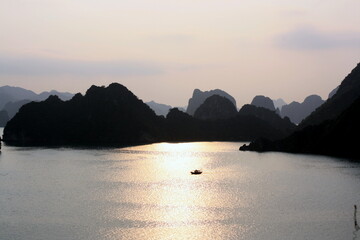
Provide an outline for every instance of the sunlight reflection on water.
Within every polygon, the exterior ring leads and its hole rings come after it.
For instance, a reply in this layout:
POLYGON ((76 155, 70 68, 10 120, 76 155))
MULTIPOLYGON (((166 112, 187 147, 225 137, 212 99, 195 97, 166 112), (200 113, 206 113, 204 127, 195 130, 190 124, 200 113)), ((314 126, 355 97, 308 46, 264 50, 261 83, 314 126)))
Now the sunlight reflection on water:
MULTIPOLYGON (((214 155, 225 150, 234 151, 233 149, 214 148, 214 144, 202 143, 186 143, 180 144, 163 143, 120 150, 119 154, 133 152, 139 156, 139 160, 133 162, 126 173, 107 179, 112 182, 123 181, 135 183, 132 187, 120 192, 115 189, 108 194, 107 199, 110 201, 130 204, 132 208, 111 213, 113 218, 119 219, 125 219, 141 225, 140 229, 133 227, 126 237, 132 239, 140 236, 146 228, 146 239, 202 239, 206 238, 221 239, 226 239, 233 234, 246 231, 252 227, 252 222, 245 222, 240 225, 228 218, 234 208, 242 208, 249 207, 249 198, 241 197, 241 194, 234 196, 234 192, 228 192, 220 181, 225 176, 217 175, 222 171, 221 166, 214 165, 214 155), (204 174, 191 176, 190 171, 194 169, 202 169, 204 174), (231 224, 236 225, 237 232, 230 228, 231 224), (151 156, 151 160, 141 157, 142 155, 151 156)), ((125 234, 123 229, 119 229, 119 235, 125 234)), ((243 214, 249 214, 247 209, 243 214)))
POLYGON ((318 156, 275 153, 262 154, 237 151, 241 143, 227 142, 197 142, 195 143, 164 143, 116 149, 74 149, 20 148, 3 146, 3 152, 0 156, 0 239, 24 239, 28 240, 57 239, 103 239, 107 240, 128 239, 210 239, 214 240, 233 239, 354 239, 352 216, 352 208, 355 203, 360 201, 360 165, 339 159, 318 156), (203 175, 191 175, 189 171, 202 168, 203 175))

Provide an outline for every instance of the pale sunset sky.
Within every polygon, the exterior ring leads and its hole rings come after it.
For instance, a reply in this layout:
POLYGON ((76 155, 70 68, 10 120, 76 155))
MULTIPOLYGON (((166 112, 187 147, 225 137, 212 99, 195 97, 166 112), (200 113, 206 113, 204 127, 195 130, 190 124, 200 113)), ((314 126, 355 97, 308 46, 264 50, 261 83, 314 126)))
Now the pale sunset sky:
POLYGON ((238 107, 250 102, 255 95, 264 95, 274 99, 283 98, 286 102, 301 101, 310 94, 318 94, 326 99, 328 95, 360 61, 360 0, 303 0, 299 1, 283 0, 9 0, 0 0, 0 85, 18 86, 38 92, 52 90, 84 93, 91 85, 107 85, 113 82, 119 82, 127 87, 143 101, 152 100, 174 106, 185 106, 194 89, 209 90, 219 88, 235 97, 238 107))

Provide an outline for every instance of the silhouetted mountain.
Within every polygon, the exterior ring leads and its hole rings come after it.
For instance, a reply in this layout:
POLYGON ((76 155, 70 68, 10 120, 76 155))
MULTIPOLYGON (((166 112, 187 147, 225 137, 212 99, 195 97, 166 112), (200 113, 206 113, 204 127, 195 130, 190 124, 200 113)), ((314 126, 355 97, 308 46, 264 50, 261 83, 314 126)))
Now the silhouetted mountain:
POLYGON ((7 103, 12 101, 12 102, 26 99, 33 100, 34 100, 37 98, 37 94, 32 91, 17 87, 5 86, 1 87, 0 88, 0 109, 2 109, 5 105, 7 103))
POLYGON ((75 95, 70 93, 64 92, 60 92, 53 90, 49 92, 43 92, 39 94, 36 94, 35 92, 22 88, 18 87, 6 86, 2 86, 4 87, 0 87, 0 109, 3 109, 6 104, 10 102, 15 103, 15 105, 20 104, 16 102, 18 102, 23 100, 34 101, 42 101, 46 99, 51 95, 55 95, 59 96, 63 101, 71 99, 71 98, 75 95))
POLYGON ((152 110, 125 87, 114 82, 106 88, 93 86, 86 92, 85 97, 78 93, 70 101, 62 101, 56 96, 51 96, 43 102, 31 102, 21 107, 19 111, 7 124, 4 130, 4 140, 7 144, 20 145, 127 145, 165 141, 182 141, 215 140, 221 141, 242 140, 248 141, 260 137, 275 139, 283 137, 289 133, 289 128, 287 123, 283 125, 262 119, 252 114, 243 115, 239 114, 229 119, 213 120, 200 120, 176 109, 171 109, 166 118, 158 116, 152 110))
POLYGON ((171 109, 166 117, 166 130, 168 137, 167 136, 168 141, 199 141, 208 138, 208 136, 203 136, 206 131, 206 126, 207 122, 203 123, 203 121, 194 118, 188 114, 179 110, 178 108, 171 109))
POLYGON ((93 86, 87 91, 85 97, 78 93, 70 100, 65 102, 61 100, 56 96, 50 96, 46 101, 40 102, 32 102, 23 106, 13 119, 9 121, 4 130, 4 141, 10 144, 33 145, 49 145, 53 144, 66 145, 82 144, 87 145, 95 144, 100 145, 117 144, 121 145, 132 144, 147 143, 157 141, 162 137, 162 133, 159 127, 163 118, 157 117, 151 109, 134 95, 125 87, 119 84, 113 83, 106 88, 93 86))
POLYGON ((245 104, 239 111, 239 115, 243 115, 244 116, 248 115, 256 117, 270 124, 279 131, 281 131, 284 136, 293 132, 296 127, 287 117, 283 118, 282 118, 274 111, 272 111, 266 108, 261 107, 257 107, 253 105, 245 104))
POLYGON ((171 108, 173 108, 169 105, 168 105, 157 103, 153 101, 149 101, 151 102, 146 102, 147 105, 159 116, 166 116, 171 108))
POLYGON ((301 122, 300 127, 302 128, 311 125, 315 125, 319 124, 324 121, 336 118, 343 111, 351 105, 360 95, 360 62, 351 72, 341 83, 337 92, 315 111, 309 116, 301 122))
MULTIPOLYGON (((288 135, 291 131, 286 123, 284 126, 277 126, 253 115, 242 115, 238 114, 232 118, 217 120, 204 120, 196 119, 186 113, 182 112, 177 109, 171 109, 166 119, 166 127, 169 141, 247 141, 261 137, 265 137, 271 139, 278 139, 288 135)), ((289 120, 287 122, 294 127, 289 120)))
POLYGON ((284 105, 288 105, 287 104, 283 99, 279 98, 280 99, 272 100, 274 105, 275 109, 279 109, 281 112, 281 110, 284 105))
POLYGON ((253 142, 248 146, 244 145, 239 150, 247 150, 264 152, 265 151, 279 151, 295 153, 304 153, 319 154, 351 158, 360 159, 360 151, 358 151, 358 139, 360 132, 360 97, 354 103, 334 120, 328 120, 318 125, 312 125, 304 128, 281 140, 275 141, 271 141, 264 139, 259 139, 253 142))
POLYGON ((330 98, 335 95, 339 88, 339 86, 334 89, 329 93, 328 98, 330 98))
POLYGON ((205 100, 195 112, 194 117, 198 119, 206 120, 210 120, 227 119, 233 117, 237 114, 237 110, 235 106, 228 98, 217 95, 212 95, 205 100))
POLYGON ((329 99, 300 124, 296 132, 281 140, 273 141, 267 140, 263 138, 256 140, 247 146, 245 145, 240 148, 240 150, 262 151, 279 151, 299 153, 311 153, 353 158, 360 159, 360 152, 358 149, 357 139, 360 133, 360 63, 356 68, 344 79, 335 95, 329 99))
POLYGON ((0 112, 0 127, 4 127, 9 120, 9 117, 7 112, 3 110, 1 111, 0 112))
POLYGON ((266 97, 262 95, 258 95, 256 96, 255 96, 251 103, 251 105, 253 105, 257 107, 262 107, 268 109, 272 111, 275 111, 275 107, 273 101, 268 97, 266 97))
POLYGON ((217 89, 209 91, 202 92, 201 90, 197 89, 195 89, 193 93, 193 94, 192 98, 189 99, 189 103, 186 111, 188 114, 193 116, 198 107, 209 97, 213 95, 217 95, 228 98, 234 105, 236 108, 236 100, 230 95, 224 91, 219 89, 217 89))
POLYGON ((37 98, 33 100, 42 101, 48 98, 49 96, 54 95, 58 96, 61 100, 66 101, 71 99, 74 95, 74 94, 67 92, 59 92, 55 90, 51 90, 50 92, 46 91, 42 92, 43 93, 38 94, 37 98))
POLYGON ((301 103, 295 102, 295 101, 287 105, 282 106, 281 115, 283 117, 288 116, 290 119, 293 123, 298 124, 304 119, 308 116, 317 108, 325 102, 320 96, 316 95, 311 95, 307 97, 306 97, 304 101, 301 103))

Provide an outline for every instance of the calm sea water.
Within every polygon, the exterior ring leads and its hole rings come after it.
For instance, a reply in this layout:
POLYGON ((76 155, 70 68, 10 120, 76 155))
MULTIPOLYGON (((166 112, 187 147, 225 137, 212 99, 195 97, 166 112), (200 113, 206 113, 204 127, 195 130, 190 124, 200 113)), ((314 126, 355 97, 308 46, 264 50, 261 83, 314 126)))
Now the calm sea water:
POLYGON ((97 239, 101 240, 130 239, 210 239, 214 240, 221 239, 360 239, 360 232, 354 231, 353 204, 360 204, 360 164, 334 158, 306 155, 295 155, 280 153, 270 153, 262 154, 237 151, 241 143, 227 142, 199 142, 174 144, 164 143, 116 149, 26 148, 3 146, 0 158, 0 239, 48 240, 57 239, 97 239), (202 169, 204 173, 200 175, 192 175, 188 172, 194 169, 202 169))

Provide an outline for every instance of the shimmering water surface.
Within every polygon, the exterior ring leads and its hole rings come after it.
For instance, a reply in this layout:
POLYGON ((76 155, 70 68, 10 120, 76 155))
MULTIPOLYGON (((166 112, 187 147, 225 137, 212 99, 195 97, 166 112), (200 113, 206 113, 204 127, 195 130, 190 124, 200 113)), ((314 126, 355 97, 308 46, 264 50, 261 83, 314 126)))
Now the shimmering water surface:
POLYGON ((241 143, 227 142, 197 142, 176 144, 164 143, 118 149, 23 148, 3 146, 0 158, 0 239, 52 240, 51 239, 211 239, 360 239, 360 232, 354 231, 353 204, 360 204, 360 165, 341 159, 307 155, 295 155, 279 153, 270 153, 262 154, 237 151, 241 143), (194 176, 189 173, 194 169, 203 169, 203 174, 194 176))

